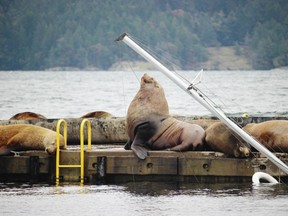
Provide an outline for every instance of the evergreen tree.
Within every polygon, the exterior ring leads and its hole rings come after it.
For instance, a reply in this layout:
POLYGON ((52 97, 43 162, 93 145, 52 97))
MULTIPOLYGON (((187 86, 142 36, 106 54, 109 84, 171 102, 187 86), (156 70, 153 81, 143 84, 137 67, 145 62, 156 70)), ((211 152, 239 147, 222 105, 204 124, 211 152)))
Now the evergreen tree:
POLYGON ((288 16, 287 17, 288 5, 287 0, 233 0, 187 0, 179 1, 169 0, 159 1, 149 0, 145 1, 127 0, 86 1, 70 0, 0 0, 0 70, 36 70, 54 67, 75 67, 79 68, 94 67, 105 70, 117 61, 126 60, 136 60, 141 58, 137 55, 131 55, 124 53, 122 48, 115 44, 114 39, 123 32, 128 32, 145 41, 148 46, 159 50, 159 54, 171 58, 175 56, 179 65, 182 69, 191 69, 196 67, 208 58, 205 48, 213 46, 249 46, 255 69, 269 69, 274 67, 287 66, 288 16))

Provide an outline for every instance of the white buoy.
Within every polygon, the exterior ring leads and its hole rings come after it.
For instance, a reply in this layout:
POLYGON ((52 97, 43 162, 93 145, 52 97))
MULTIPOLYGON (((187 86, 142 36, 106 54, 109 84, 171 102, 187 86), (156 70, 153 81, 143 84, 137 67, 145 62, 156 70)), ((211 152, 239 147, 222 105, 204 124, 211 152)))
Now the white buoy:
POLYGON ((268 182, 269 183, 275 183, 273 184, 279 183, 275 178, 268 174, 263 172, 256 172, 252 177, 252 182, 257 184, 261 183, 260 180, 261 179, 262 179, 268 182))

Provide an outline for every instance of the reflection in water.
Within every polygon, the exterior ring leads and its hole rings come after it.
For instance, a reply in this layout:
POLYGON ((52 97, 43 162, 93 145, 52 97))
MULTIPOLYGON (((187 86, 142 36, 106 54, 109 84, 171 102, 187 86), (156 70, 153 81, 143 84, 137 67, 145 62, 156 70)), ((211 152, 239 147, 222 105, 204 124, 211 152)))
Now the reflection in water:
POLYGON ((288 186, 281 184, 276 185, 230 184, 195 184, 159 182, 143 182, 139 183, 133 182, 119 185, 87 185, 83 186, 73 185, 55 186, 44 184, 31 185, 27 184, 0 184, 0 208, 4 215, 10 215, 14 214, 21 215, 62 215, 66 214, 73 215, 134 215, 185 215, 189 214, 198 215, 204 214, 223 215, 233 215, 241 213, 247 215, 262 215, 270 212, 274 215, 283 215, 287 210, 288 186))
POLYGON ((256 185, 252 184, 236 184, 226 183, 208 184, 182 183, 145 182, 141 183, 128 183, 124 184, 125 190, 131 193, 139 195, 158 196, 181 195, 201 195, 218 197, 225 196, 252 196, 256 194, 258 195, 272 197, 270 196, 284 195, 288 195, 288 186, 284 184, 269 184, 265 183, 256 185))

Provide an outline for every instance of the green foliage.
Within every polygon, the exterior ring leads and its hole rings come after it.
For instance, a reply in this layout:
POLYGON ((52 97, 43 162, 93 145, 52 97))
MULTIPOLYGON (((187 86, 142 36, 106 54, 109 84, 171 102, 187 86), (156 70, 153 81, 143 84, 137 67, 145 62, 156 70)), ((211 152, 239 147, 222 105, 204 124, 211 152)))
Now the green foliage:
POLYGON ((288 10, 288 5, 285 1, 281 1, 269 2, 265 6, 261 0, 257 1, 259 4, 253 7, 259 6, 259 13, 256 14, 256 18, 257 22, 253 29, 249 43, 250 47, 254 52, 253 64, 256 69, 269 69, 277 67, 287 66, 288 64, 288 14, 283 11, 288 10))
POLYGON ((184 0, 180 1, 170 0, 157 1, 149 0, 145 1, 127 0, 96 0, 92 1, 62 0, 0 0, 0 70, 36 70, 54 67, 73 67, 82 68, 93 67, 105 70, 117 61, 126 60, 136 60, 141 58, 137 55, 114 42, 115 38, 123 32, 127 32, 138 38, 145 40, 145 44, 161 55, 179 60, 175 62, 183 69, 195 69, 204 61, 209 59, 205 47, 218 46, 245 45, 250 47, 253 64, 256 69, 269 69, 275 67, 286 66, 288 62, 288 37, 287 33, 288 25, 288 2, 284 0, 199 0, 184 0))

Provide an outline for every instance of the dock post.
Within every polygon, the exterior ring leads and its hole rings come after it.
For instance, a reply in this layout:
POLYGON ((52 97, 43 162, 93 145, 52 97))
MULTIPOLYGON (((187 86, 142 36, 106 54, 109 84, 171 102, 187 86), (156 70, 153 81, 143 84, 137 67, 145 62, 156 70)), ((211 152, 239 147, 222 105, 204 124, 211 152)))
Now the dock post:
POLYGON ((30 156, 29 159, 29 172, 30 176, 29 177, 30 183, 37 183, 39 179, 40 166, 39 161, 39 156, 30 156))
POLYGON ((96 168, 97 174, 97 183, 103 184, 104 182, 105 184, 106 177, 106 173, 107 161, 107 157, 105 156, 100 156, 102 157, 97 157, 97 164, 96 168))

